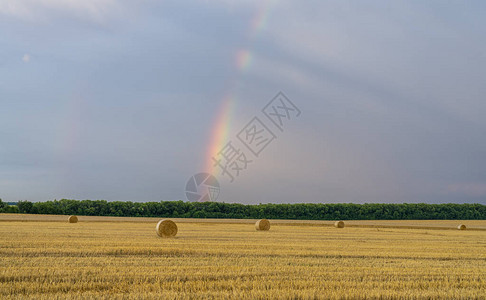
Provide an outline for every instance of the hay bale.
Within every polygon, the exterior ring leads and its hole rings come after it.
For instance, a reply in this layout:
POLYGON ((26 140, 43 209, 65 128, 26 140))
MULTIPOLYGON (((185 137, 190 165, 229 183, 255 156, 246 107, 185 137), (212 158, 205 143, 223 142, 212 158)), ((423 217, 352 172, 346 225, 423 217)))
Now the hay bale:
POLYGON ((157 223, 156 228, 157 235, 161 237, 168 238, 176 236, 178 229, 176 223, 170 220, 162 220, 157 223))
POLYGON ((72 215, 68 218, 68 222, 71 223, 77 223, 78 221, 78 220, 77 216, 72 215))
POLYGON ((338 228, 344 228, 345 226, 344 222, 342 221, 336 221, 334 224, 335 227, 338 228))
POLYGON ((466 226, 462 224, 458 226, 458 230, 466 230, 466 226))
POLYGON ((261 231, 268 231, 270 228, 270 222, 266 219, 261 219, 256 222, 255 225, 256 230, 261 231))

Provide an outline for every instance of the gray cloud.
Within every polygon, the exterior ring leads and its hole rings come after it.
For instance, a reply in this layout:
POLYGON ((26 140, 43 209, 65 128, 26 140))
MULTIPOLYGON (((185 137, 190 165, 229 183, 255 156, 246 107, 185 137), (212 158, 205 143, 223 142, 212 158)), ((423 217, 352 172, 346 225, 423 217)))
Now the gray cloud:
POLYGON ((227 130, 231 139, 281 89, 302 109, 302 116, 292 121, 274 143, 232 184, 218 174, 222 186, 221 201, 248 203, 271 202, 485 202, 484 187, 486 183, 484 103, 486 70, 484 8, 482 3, 402 2, 331 2, 295 3, 291 1, 261 2, 164 2, 146 1, 136 5, 120 1, 58 1, 24 2, 14 5, 0 1, 0 45, 0 92, 0 139, 0 197, 5 200, 70 198, 144 201, 184 199, 184 184, 189 177, 205 168, 211 136, 224 96, 230 94, 236 98, 227 130), (237 66, 236 56, 244 48, 252 54, 249 67, 237 66), (26 54, 36 58, 27 64, 18 59, 26 54))

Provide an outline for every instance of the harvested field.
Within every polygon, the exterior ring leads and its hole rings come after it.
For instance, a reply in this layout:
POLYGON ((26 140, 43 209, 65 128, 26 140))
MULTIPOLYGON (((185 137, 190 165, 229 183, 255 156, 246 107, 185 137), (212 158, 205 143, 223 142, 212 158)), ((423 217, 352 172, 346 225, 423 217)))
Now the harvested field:
POLYGON ((66 223, 66 216, 0 215, 0 299, 100 298, 165 299, 251 299, 266 298, 331 299, 368 297, 430 299, 483 299, 486 294, 486 221, 346 221, 346 228, 336 229, 333 221, 293 221, 271 220, 272 228, 267 232, 255 232, 254 220, 220 220, 174 219, 178 227, 177 237, 170 239, 160 239, 153 230, 160 218, 132 218, 80 217, 77 224, 66 223), (458 224, 466 224, 467 230, 457 230, 458 224))

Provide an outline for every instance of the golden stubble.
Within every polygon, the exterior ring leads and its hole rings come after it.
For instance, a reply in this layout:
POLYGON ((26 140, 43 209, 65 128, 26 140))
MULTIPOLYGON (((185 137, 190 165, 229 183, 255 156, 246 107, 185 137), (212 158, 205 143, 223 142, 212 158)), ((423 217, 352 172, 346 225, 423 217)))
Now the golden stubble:
POLYGON ((155 222, 130 222, 129 218, 121 222, 82 222, 70 224, 64 221, 31 222, 0 222, 0 299, 9 299, 200 299, 443 299, 485 299, 486 291, 486 230, 453 230, 396 228, 348 227, 338 229, 331 226, 308 226, 304 223, 290 226, 272 222, 271 231, 255 231, 255 223, 213 223, 177 222, 178 234, 172 239, 161 239, 154 230, 155 222))

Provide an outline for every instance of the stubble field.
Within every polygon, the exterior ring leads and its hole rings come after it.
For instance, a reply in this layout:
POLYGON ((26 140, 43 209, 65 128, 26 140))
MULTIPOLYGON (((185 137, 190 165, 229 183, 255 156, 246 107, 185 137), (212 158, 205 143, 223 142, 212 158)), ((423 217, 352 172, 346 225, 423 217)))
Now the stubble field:
POLYGON ((347 227, 340 229, 332 227, 331 222, 305 221, 273 221, 269 232, 256 232, 251 220, 218 220, 174 219, 179 227, 179 234, 173 239, 159 238, 155 232, 156 219, 79 217, 80 223, 68 224, 66 216, 33 216, 0 214, 0 299, 90 299, 94 298, 115 299, 367 299, 486 299, 486 221, 361 221, 346 222, 347 227), (468 231, 453 230, 460 223, 468 225, 468 231))

